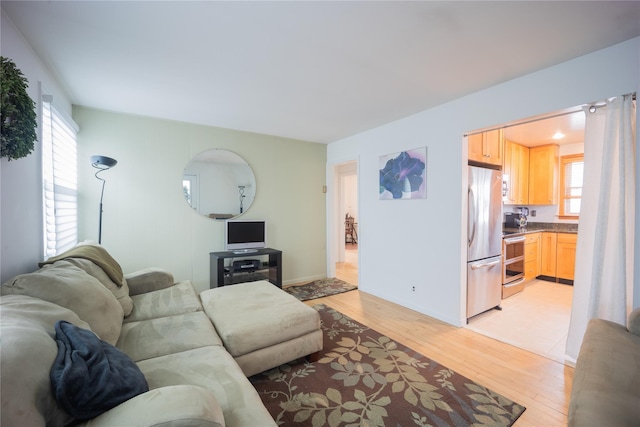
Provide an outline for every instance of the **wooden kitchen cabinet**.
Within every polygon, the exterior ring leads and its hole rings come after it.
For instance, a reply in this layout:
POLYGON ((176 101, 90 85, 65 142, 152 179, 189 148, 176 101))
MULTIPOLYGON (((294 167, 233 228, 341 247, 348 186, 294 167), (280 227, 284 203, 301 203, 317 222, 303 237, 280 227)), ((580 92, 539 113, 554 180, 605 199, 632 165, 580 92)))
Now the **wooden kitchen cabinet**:
POLYGON ((531 233, 526 235, 525 246, 525 269, 524 273, 526 281, 529 281, 534 279, 542 273, 540 273, 541 255, 541 233, 531 233))
POLYGON ((574 280, 577 234, 569 233, 557 233, 556 260, 556 275, 559 279, 574 280))
POLYGON ((529 152, 529 199, 528 203, 534 205, 553 205, 558 203, 558 193, 557 189, 559 149, 558 145, 552 144, 536 147, 530 147, 529 152))
POLYGON ((502 166, 503 162, 503 134, 502 129, 499 129, 490 131, 474 134, 468 136, 468 159, 472 161, 499 166, 502 166))
POLYGON ((556 278, 557 246, 557 233, 553 232, 541 232, 541 244, 540 275, 552 278, 556 278))
POLYGON ((542 232, 540 244, 540 275, 547 279, 551 279, 555 281, 568 281, 573 282, 574 278, 577 235, 576 233, 566 233, 542 232))
POLYGON ((504 198, 504 204, 529 204, 529 148, 505 139, 504 144, 504 153, 503 178, 506 184, 506 195, 504 198))

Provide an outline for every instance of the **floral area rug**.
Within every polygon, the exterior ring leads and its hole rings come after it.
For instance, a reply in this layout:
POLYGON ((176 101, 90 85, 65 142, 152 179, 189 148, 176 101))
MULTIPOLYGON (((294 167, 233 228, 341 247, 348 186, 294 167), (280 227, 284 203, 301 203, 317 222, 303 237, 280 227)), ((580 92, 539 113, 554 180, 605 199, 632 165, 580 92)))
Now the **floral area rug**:
POLYGON ((290 286, 282 289, 303 301, 314 299, 337 294, 357 289, 357 286, 348 283, 336 278, 328 278, 324 279, 318 280, 302 285, 290 286))
POLYGON ((511 426, 526 409, 522 406, 401 345, 329 307, 320 304, 313 307, 320 312, 324 339, 324 348, 315 364, 301 359, 250 378, 267 409, 280 426, 371 426, 457 426, 511 426))

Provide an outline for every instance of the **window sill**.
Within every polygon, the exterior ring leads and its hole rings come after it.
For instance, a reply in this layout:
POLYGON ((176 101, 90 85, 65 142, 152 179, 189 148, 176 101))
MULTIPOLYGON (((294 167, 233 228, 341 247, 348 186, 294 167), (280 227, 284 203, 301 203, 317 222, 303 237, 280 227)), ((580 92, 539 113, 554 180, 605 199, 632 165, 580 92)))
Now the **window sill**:
POLYGON ((571 220, 579 220, 579 216, 575 215, 557 215, 558 219, 571 220))

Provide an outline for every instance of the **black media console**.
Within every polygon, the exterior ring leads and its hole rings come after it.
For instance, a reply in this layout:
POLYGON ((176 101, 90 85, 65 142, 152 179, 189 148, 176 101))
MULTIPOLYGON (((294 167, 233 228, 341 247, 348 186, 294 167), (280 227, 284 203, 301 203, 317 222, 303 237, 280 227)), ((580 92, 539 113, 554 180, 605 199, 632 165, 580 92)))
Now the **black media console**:
POLYGON ((264 248, 241 252, 226 251, 222 252, 210 252, 210 288, 258 280, 268 280, 275 285, 282 288, 282 251, 269 248, 264 248), (225 260, 231 261, 225 267, 225 260))

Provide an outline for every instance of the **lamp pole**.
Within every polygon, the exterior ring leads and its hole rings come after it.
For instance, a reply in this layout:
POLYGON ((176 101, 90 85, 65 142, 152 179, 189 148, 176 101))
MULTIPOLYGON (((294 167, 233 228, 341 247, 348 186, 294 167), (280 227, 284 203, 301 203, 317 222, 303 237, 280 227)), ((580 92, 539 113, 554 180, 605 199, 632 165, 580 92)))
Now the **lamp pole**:
POLYGON ((96 178, 102 181, 102 185, 100 201, 99 210, 99 228, 98 243, 101 244, 102 225, 103 207, 103 201, 104 191, 106 180, 99 176, 100 173, 113 167, 118 163, 115 159, 109 157, 96 155, 98 156, 91 156, 91 165, 98 170, 95 174, 96 178))

